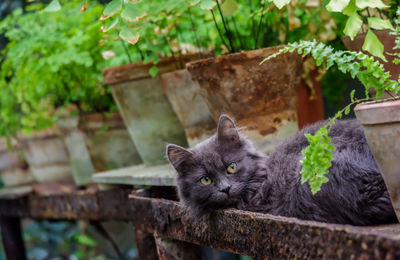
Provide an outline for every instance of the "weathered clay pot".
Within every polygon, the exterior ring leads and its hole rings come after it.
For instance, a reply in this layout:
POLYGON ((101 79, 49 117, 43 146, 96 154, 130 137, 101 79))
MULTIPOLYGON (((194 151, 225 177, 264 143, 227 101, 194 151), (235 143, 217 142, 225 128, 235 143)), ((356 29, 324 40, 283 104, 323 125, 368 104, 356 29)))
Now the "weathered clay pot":
MULTIPOLYGON (((134 143, 143 162, 148 165, 157 164, 166 162, 165 153, 165 145, 168 143, 174 143, 183 146, 187 146, 184 130, 163 91, 158 77, 154 78, 150 76, 149 71, 153 64, 144 64, 140 62, 137 63, 114 67, 103 70, 104 84, 110 85, 115 100, 134 143)), ((201 58, 199 54, 191 54, 189 55, 175 56, 167 58, 161 59, 157 66, 159 70, 159 74, 183 68, 187 62, 201 58)))
POLYGON ((85 141, 85 136, 83 132, 79 130, 78 126, 79 122, 79 116, 70 116, 68 117, 64 117, 58 120, 57 123, 58 126, 63 133, 64 139, 65 144, 68 150, 71 168, 75 184, 79 186, 84 185, 91 183, 91 176, 95 171, 90 158, 89 152, 86 146, 85 141))
POLYGON ((363 125, 364 131, 368 144, 382 174, 390 195, 392 203, 398 219, 400 220, 400 100, 387 100, 383 102, 370 102, 357 105, 354 110, 358 121, 363 125))
POLYGON ((23 185, 31 183, 35 180, 34 179, 26 164, 21 151, 17 145, 13 144, 12 150, 8 149, 5 139, 0 139, 0 167, 1 181, 6 187, 23 185))
MULTIPOLYGON (((384 47, 384 55, 388 62, 386 62, 379 58, 377 58, 384 66, 385 70, 390 72, 392 80, 398 80, 400 73, 400 67, 398 64, 394 64, 393 61, 395 57, 386 53, 393 53, 397 51, 394 50, 396 37, 390 34, 391 30, 374 30, 374 32, 377 36, 379 40, 383 43, 384 47)), ((342 38, 344 44, 348 50, 357 51, 361 51, 365 53, 370 55, 368 52, 362 51, 362 46, 364 42, 366 35, 366 31, 365 33, 359 34, 355 37, 353 41, 347 36, 342 38)), ((382 98, 390 98, 391 96, 386 93, 382 94, 382 98)), ((371 88, 371 93, 374 97, 375 93, 375 90, 371 88)))
POLYGON ((40 183, 49 182, 72 181, 72 173, 69 161, 67 150, 62 138, 59 130, 56 127, 48 129, 35 133, 30 136, 24 135, 19 138, 20 140, 21 148, 24 154, 25 158, 36 181, 40 183))
POLYGON ((88 149, 95 172, 105 171, 139 164, 142 162, 135 146, 131 139, 129 134, 119 113, 118 112, 108 116, 101 113, 91 114, 80 117, 79 124, 79 128, 85 133, 85 143, 88 149))
POLYGON ((276 145, 291 135, 295 134, 298 129, 298 119, 297 114, 299 87, 301 76, 301 56, 290 53, 283 54, 261 65, 259 63, 266 57, 278 51, 280 47, 273 47, 212 58, 188 64, 187 68, 193 79, 199 83, 201 93, 216 121, 223 112, 235 118, 238 125, 247 127, 242 130, 263 152, 270 153, 276 145))
POLYGON ((171 72, 160 75, 161 83, 166 94, 185 131, 186 137, 190 147, 192 147, 215 133, 216 124, 205 102, 199 93, 199 88, 197 83, 191 80, 190 75, 186 69, 171 72))
POLYGON ((96 113, 80 117, 76 116, 64 117, 58 121, 58 125, 63 133, 65 142, 69 152, 72 170, 75 183, 79 186, 91 183, 91 176, 95 173, 137 164, 141 163, 141 160, 119 113, 115 113, 110 116, 100 113, 96 113))

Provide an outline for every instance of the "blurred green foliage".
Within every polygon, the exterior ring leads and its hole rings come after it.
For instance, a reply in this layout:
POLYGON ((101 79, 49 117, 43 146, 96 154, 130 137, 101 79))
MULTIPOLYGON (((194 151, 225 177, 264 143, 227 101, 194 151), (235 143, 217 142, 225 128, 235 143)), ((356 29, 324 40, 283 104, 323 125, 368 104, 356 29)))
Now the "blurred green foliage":
POLYGON ((14 136, 18 131, 31 132, 45 128, 53 124, 56 119, 55 109, 74 104, 78 107, 80 113, 88 113, 96 111, 108 111, 116 109, 109 90, 102 85, 102 79, 101 70, 108 65, 101 55, 102 51, 108 47, 99 45, 102 36, 99 32, 101 25, 97 18, 101 13, 103 6, 92 1, 91 8, 85 13, 80 13, 80 1, 68 1, 62 10, 52 13, 39 11, 41 4, 33 4, 28 6, 28 12, 18 9, 0 22, 0 33, 4 33, 9 42, 1 54, 0 87, 0 136, 14 136))

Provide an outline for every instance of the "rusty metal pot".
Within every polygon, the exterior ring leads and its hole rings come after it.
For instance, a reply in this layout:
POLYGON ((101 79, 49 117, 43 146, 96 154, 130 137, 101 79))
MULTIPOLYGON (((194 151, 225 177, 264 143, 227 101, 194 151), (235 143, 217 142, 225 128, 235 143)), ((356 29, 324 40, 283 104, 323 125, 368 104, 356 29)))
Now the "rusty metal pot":
POLYGON ((390 197, 398 219, 400 220, 400 100, 390 100, 374 102, 370 102, 357 105, 354 110, 358 121, 363 125, 364 131, 368 144, 380 170, 383 176, 384 180, 389 192, 390 197))
POLYGON ((238 125, 245 127, 242 131, 263 151, 267 153, 271 152, 276 145, 288 137, 296 133, 298 129, 298 117, 297 112, 302 58, 298 54, 292 53, 283 54, 261 65, 260 62, 266 57, 277 52, 280 47, 268 48, 222 56, 199 61, 188 64, 187 68, 191 75, 193 80, 199 82, 200 92, 208 106, 214 119, 218 120, 221 113, 225 113, 236 119, 238 125))
POLYGON ((189 146, 192 147, 215 133, 216 123, 212 117, 210 112, 205 102, 199 93, 199 88, 196 82, 192 81, 190 75, 186 69, 162 74, 160 78, 162 86, 168 98, 184 129, 189 146))

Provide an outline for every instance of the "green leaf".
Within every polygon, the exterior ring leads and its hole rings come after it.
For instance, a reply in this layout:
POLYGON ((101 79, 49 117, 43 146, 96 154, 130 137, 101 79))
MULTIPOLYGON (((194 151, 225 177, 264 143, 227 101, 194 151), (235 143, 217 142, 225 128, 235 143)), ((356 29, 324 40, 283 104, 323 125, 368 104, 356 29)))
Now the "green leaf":
POLYGON ((351 0, 349 4, 343 9, 342 13, 345 15, 350 16, 355 12, 357 11, 357 8, 355 4, 355 0, 351 0))
POLYGON ((110 17, 111 17, 121 10, 122 8, 122 0, 113 0, 107 4, 105 8, 101 17, 100 16, 100 20, 104 20, 109 18, 110 17))
POLYGON ((102 32, 106 32, 114 28, 115 28, 115 27, 119 22, 119 17, 116 17, 111 23, 110 25, 106 27, 102 26, 101 29, 102 32))
POLYGON ((149 73, 153 78, 157 75, 159 70, 158 69, 156 66, 153 66, 153 67, 149 69, 149 73))
POLYGON ((200 3, 200 0, 192 0, 188 1, 189 6, 194 6, 200 3))
POLYGON ((224 15, 228 16, 232 16, 237 9, 238 9, 238 5, 236 1, 234 0, 225 0, 221 6, 222 11, 224 15))
POLYGON ((130 22, 137 22, 147 16, 147 13, 143 10, 136 4, 132 3, 126 3, 123 12, 121 13, 121 17, 126 20, 130 22))
POLYGON ((394 30, 394 28, 390 20, 385 20, 380 18, 374 17, 368 17, 368 24, 370 28, 378 30, 382 30, 389 29, 394 30))
POLYGON ((378 57, 385 61, 387 61, 383 53, 384 51, 384 46, 380 41, 377 36, 373 33, 371 29, 369 29, 365 38, 364 45, 363 43, 362 50, 367 51, 373 55, 378 57))
POLYGON ((216 2, 211 0, 202 0, 200 6, 201 9, 207 10, 211 10, 216 6, 216 2))
POLYGON ((350 94, 351 102, 353 103, 355 101, 354 98, 355 93, 355 89, 353 89, 350 94))
POLYGON ((346 25, 344 29, 344 33, 352 39, 350 40, 354 40, 354 38, 358 33, 363 23, 362 19, 360 17, 357 13, 358 12, 354 12, 349 18, 346 23, 346 25))
POLYGON ((331 0, 326 7, 328 11, 335 12, 340 12, 349 4, 350 0, 331 0))
POLYGON ((52 0, 48 6, 43 10, 46 12, 55 12, 60 10, 61 8, 61 6, 58 0, 52 0))
POLYGON ((76 238, 78 243, 86 246, 93 247, 97 246, 97 242, 93 239, 87 236, 82 234, 78 234, 76 238))
POLYGON ((273 2, 278 9, 281 9, 286 5, 290 3, 290 0, 268 0, 269 2, 273 2))
POLYGON ((136 44, 140 37, 140 33, 138 32, 134 33, 131 28, 127 27, 128 26, 123 26, 119 34, 119 37, 124 40, 134 45, 136 44))
POLYGON ((380 9, 386 8, 390 7, 386 5, 380 0, 356 0, 356 6, 361 9, 368 8, 376 8, 380 9))

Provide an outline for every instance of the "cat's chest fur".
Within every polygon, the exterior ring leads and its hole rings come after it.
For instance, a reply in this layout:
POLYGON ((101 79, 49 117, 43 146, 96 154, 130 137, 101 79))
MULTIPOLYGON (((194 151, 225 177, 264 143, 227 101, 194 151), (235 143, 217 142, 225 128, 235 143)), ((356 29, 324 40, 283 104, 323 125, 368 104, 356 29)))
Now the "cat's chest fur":
POLYGON ((169 146, 167 150, 168 156, 172 164, 178 172, 177 182, 180 199, 189 209, 198 214, 221 208, 234 207, 244 210, 325 222, 364 225, 396 222, 396 218, 383 180, 366 142, 361 126, 355 120, 345 121, 340 121, 332 128, 330 135, 333 145, 337 148, 334 154, 334 160, 327 176, 329 180, 316 195, 312 195, 308 184, 301 184, 300 166, 299 161, 302 157, 301 151, 309 144, 304 136, 304 132, 313 133, 320 127, 322 123, 306 128, 277 147, 273 153, 268 157, 258 152, 248 140, 239 134, 231 119, 223 116, 220 120, 217 134, 201 144, 189 150, 175 146, 169 146), (225 168, 233 163, 237 168, 234 173, 227 172, 225 168), (210 182, 205 184, 201 182, 206 175, 210 182))

